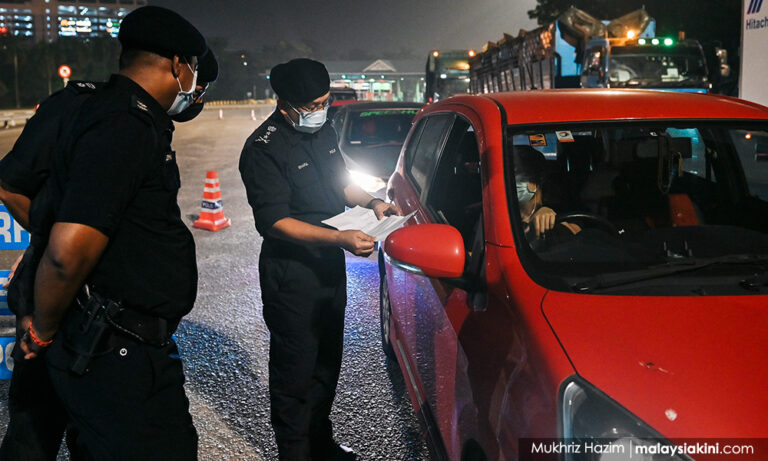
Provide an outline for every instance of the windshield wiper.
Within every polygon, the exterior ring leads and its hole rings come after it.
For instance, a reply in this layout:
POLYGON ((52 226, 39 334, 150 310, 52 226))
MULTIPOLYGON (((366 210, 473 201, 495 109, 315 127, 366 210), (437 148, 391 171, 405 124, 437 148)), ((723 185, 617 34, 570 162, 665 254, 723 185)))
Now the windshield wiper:
POLYGON ((587 293, 599 290, 668 276, 693 271, 720 264, 767 264, 762 269, 763 273, 768 271, 768 256, 760 255, 740 255, 727 255, 713 258, 681 259, 639 270, 599 275, 576 283, 571 286, 575 292, 587 293))

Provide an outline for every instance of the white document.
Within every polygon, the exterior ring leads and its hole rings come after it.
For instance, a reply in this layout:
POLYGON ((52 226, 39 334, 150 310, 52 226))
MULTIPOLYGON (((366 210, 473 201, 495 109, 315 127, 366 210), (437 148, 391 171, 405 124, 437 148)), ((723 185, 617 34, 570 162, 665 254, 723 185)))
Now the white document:
POLYGON ((389 216, 381 220, 377 219, 374 210, 357 206, 340 214, 321 222, 342 231, 347 230, 359 230, 373 237, 378 241, 383 241, 392 232, 400 227, 415 214, 415 211, 405 216, 389 216))

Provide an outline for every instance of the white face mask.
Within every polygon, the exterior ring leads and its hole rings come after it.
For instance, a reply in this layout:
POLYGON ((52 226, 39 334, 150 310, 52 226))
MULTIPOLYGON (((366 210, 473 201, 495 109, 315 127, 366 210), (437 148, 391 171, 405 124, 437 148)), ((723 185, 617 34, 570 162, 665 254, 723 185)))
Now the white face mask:
POLYGON ((182 112, 190 106, 194 101, 194 93, 197 83, 197 71, 192 69, 192 67, 187 63, 188 68, 193 72, 193 81, 189 91, 184 91, 181 84, 179 77, 176 77, 180 90, 176 97, 172 105, 167 112, 170 115, 176 115, 182 112))
POLYGON ((299 116, 299 122, 297 123, 287 117, 295 130, 305 133, 314 133, 320 130, 327 120, 327 107, 320 110, 311 112, 301 112, 289 103, 288 104, 299 116))
POLYGON ((522 204, 526 203, 532 199, 536 192, 536 188, 534 191, 530 191, 528 187, 528 182, 521 181, 516 183, 517 195, 519 203, 522 204))

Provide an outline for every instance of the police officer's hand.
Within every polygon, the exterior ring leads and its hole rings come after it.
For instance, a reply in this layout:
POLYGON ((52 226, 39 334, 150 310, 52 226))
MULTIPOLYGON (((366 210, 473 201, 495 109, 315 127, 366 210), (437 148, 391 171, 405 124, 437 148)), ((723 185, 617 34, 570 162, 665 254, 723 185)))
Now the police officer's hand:
POLYGON ((373 204, 373 211, 375 212, 377 219, 381 220, 382 219, 387 216, 395 215, 399 216, 403 215, 401 211, 397 206, 392 203, 387 203, 383 201, 377 201, 373 204))
POLYGON ((348 230, 346 231, 340 231, 337 238, 339 245, 348 251, 358 256, 367 256, 373 253, 375 238, 358 230, 348 230))

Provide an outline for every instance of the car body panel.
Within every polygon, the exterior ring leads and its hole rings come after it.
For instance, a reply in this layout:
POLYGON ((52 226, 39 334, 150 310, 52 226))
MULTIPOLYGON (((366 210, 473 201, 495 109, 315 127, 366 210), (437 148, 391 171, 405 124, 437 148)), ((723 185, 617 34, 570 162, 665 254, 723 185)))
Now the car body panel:
POLYGON ((764 390, 768 371, 753 353, 768 350, 768 336, 764 333, 768 320, 768 296, 644 297, 578 295, 551 291, 543 302, 543 311, 563 345, 579 374, 637 416, 663 434, 676 437, 767 437, 764 415, 755 408, 768 408, 768 395, 764 390))
POLYGON ((477 444, 489 460, 516 459, 519 438, 559 436, 558 396, 562 385, 577 373, 667 437, 768 435, 760 412, 749 414, 750 403, 765 410, 768 404, 759 387, 768 377, 764 361, 756 371, 755 351, 765 351, 768 344, 758 333, 768 324, 765 297, 619 297, 553 292, 536 283, 526 271, 516 248, 505 181, 504 158, 507 126, 569 122, 688 119, 768 120, 768 108, 727 97, 634 90, 555 90, 454 97, 428 106, 416 117, 387 188, 387 195, 405 213, 416 212, 406 226, 438 222, 424 203, 430 184, 419 192, 406 172, 405 151, 418 139, 420 122, 431 115, 450 114, 471 123, 477 138, 481 169, 487 303, 479 310, 470 299, 475 295, 451 282, 408 273, 384 262, 392 311, 390 322, 391 338, 416 412, 425 420, 432 443, 440 444, 436 456, 459 461, 469 443, 477 444), (736 397, 711 404, 712 396, 724 391, 736 397), (727 420, 729 408, 740 421, 727 420), (754 378, 748 385, 742 381, 745 374, 754 378), (706 322, 712 315, 724 322, 706 322), (717 429, 702 431, 702 423, 717 429))

